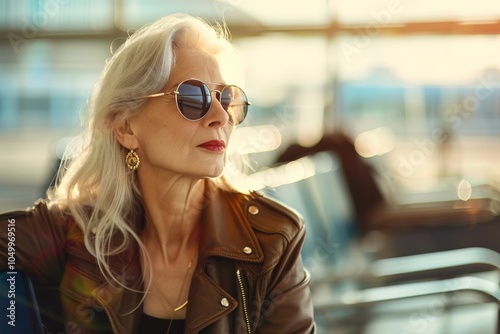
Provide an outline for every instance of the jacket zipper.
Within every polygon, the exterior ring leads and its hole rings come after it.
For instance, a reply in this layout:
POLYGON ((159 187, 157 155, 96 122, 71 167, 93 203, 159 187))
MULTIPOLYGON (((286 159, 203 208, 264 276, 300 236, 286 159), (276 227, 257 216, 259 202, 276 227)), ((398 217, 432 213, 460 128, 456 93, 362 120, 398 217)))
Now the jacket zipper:
POLYGON ((244 288, 240 270, 238 269, 236 272, 237 277, 239 285, 241 295, 243 304, 243 308, 246 325, 247 330, 248 334, 251 334, 250 322, 249 320, 247 304, 246 295, 244 288))

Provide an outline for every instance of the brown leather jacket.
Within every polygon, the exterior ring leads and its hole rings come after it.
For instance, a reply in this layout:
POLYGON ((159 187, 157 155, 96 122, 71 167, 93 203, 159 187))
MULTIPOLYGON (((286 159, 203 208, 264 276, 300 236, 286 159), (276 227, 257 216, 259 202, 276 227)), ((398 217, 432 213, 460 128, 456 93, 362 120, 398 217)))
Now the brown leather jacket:
MULTIPOLYGON (((198 265, 192 279, 184 333, 315 333, 315 328, 310 291, 308 285, 309 277, 302 264, 300 253, 305 235, 304 225, 299 217, 288 209, 256 193, 245 195, 219 189, 212 189, 207 197, 206 205, 203 210, 203 228, 198 265)), ((25 211, 10 212, 0 216, 0 270, 7 270, 7 225, 15 225, 15 270, 29 274, 38 286, 56 287, 57 297, 41 298, 42 307, 50 325, 56 317, 61 328, 48 330, 53 333, 63 331, 69 333, 136 333, 142 312, 141 298, 143 294, 107 282, 99 271, 94 258, 86 249, 82 241, 82 231, 71 218, 58 213, 43 201, 39 201, 34 207, 25 211)), ((126 286, 141 291, 139 254, 137 244, 132 243, 125 252, 110 258, 111 268, 126 286)), ((141 219, 136 219, 137 228, 141 226, 141 219)))

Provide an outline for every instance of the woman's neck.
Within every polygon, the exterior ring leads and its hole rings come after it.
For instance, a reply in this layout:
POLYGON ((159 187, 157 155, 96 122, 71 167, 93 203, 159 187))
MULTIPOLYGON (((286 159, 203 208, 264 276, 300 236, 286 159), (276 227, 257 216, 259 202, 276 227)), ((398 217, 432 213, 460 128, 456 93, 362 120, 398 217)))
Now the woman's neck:
POLYGON ((197 246, 198 233, 203 204, 205 185, 205 180, 197 180, 185 178, 180 178, 176 180, 171 180, 170 184, 160 183, 146 184, 140 182, 140 188, 145 208, 146 222, 142 235, 147 247, 153 245, 157 252, 161 249, 161 255, 167 262, 175 262, 178 257, 179 253, 197 246))

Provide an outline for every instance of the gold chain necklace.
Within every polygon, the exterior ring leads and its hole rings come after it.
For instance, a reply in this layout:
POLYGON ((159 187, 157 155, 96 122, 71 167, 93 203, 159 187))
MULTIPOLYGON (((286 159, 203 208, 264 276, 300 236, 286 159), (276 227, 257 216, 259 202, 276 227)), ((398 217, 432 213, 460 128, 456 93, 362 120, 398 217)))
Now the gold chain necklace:
MULTIPOLYGON (((192 257, 188 264, 188 266, 181 288, 179 289, 179 293, 175 302, 175 304, 180 306, 174 307, 169 303, 168 299, 161 290, 156 282, 155 278, 153 276, 152 283, 160 293, 166 303, 173 311, 172 316, 170 319, 166 334, 170 333, 171 328, 174 318, 174 313, 175 313, 185 308, 188 304, 189 299, 179 305, 181 295, 183 290, 184 290, 188 275, 192 267, 194 261, 198 253, 198 248, 196 247, 192 257)), ((147 216, 145 221, 148 222, 147 216)))
MULTIPOLYGON (((189 299, 179 305, 180 299, 181 295, 183 291, 191 268, 192 268, 193 262, 196 256, 197 252, 194 252, 193 256, 188 265, 184 279, 178 295, 174 305, 178 305, 180 306, 174 307, 169 303, 169 302, 167 298, 163 293, 156 282, 156 281, 153 277, 153 283, 160 293, 166 303, 173 311, 174 314, 175 313, 185 308, 188 304, 189 299)), ((172 324, 174 319, 173 313, 172 316, 170 319, 166 334, 169 334, 171 329, 172 324)))

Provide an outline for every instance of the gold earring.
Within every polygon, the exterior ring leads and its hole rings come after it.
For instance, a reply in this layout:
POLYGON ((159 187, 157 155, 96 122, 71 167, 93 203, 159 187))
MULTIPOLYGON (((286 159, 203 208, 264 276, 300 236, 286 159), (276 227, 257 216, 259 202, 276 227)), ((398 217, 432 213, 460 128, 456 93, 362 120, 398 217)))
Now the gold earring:
POLYGON ((132 170, 136 170, 138 167, 140 163, 140 161, 139 157, 136 152, 132 149, 131 149, 129 153, 126 155, 125 160, 125 161, 128 167, 132 170))

